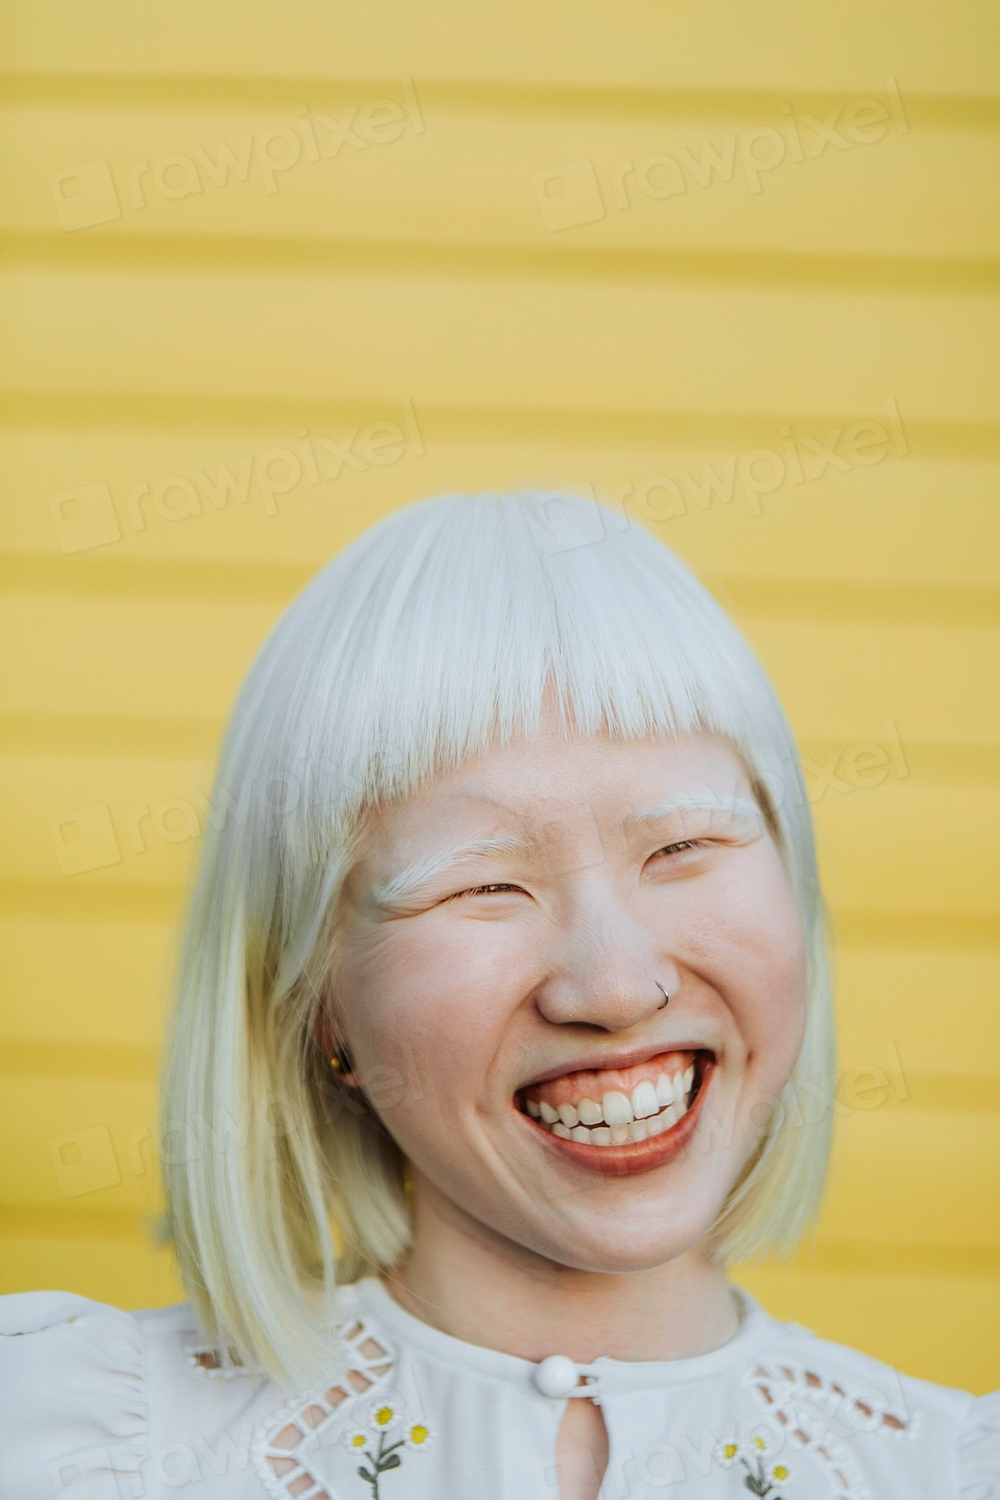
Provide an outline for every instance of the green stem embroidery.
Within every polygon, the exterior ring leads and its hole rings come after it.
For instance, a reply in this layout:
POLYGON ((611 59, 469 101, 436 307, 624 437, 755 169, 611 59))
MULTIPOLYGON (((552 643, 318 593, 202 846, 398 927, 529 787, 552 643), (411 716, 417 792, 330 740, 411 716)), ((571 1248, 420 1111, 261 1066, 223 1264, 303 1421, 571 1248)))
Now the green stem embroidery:
POLYGON ((385 1443, 386 1433, 380 1434, 378 1452, 367 1456, 372 1465, 374 1472, 364 1465, 359 1466, 357 1471, 360 1477, 371 1486, 372 1500, 379 1500, 379 1478, 382 1473, 401 1466, 401 1460, 397 1450, 405 1444, 403 1438, 386 1447, 385 1443))
POLYGON ((764 1473, 763 1461, 760 1457, 756 1461, 756 1474, 751 1468, 745 1457, 741 1456, 740 1460, 747 1472, 744 1482, 745 1487, 754 1495, 760 1497, 773 1497, 773 1500, 781 1500, 781 1498, 775 1491, 774 1485, 766 1477, 764 1473))

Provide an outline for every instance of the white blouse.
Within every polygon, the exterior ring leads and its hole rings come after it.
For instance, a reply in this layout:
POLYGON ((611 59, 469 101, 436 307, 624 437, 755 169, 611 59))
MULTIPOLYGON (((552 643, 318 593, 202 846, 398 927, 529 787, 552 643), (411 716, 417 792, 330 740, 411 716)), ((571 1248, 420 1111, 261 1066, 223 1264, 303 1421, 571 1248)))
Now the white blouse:
MULTIPOLYGON (((559 1356, 537 1364, 453 1339, 402 1311, 377 1280, 344 1290, 346 1371, 328 1387, 287 1397, 261 1375, 224 1366, 217 1353, 202 1344, 186 1305, 131 1314, 66 1293, 28 1293, 0 1299, 0 1498, 18 1500, 67 1495, 72 1500, 218 1500, 549 1500, 559 1493, 553 1446, 570 1387, 598 1401, 609 1433, 610 1457, 601 1500, 702 1500, 753 1495, 773 1500, 1000 1500, 1000 1394, 981 1398, 902 1376, 874 1360, 772 1319, 745 1296, 743 1325, 730 1344, 702 1356, 662 1363, 624 1363, 606 1357, 576 1368, 559 1356)), ((583 1451, 569 1462, 592 1463, 583 1451)))

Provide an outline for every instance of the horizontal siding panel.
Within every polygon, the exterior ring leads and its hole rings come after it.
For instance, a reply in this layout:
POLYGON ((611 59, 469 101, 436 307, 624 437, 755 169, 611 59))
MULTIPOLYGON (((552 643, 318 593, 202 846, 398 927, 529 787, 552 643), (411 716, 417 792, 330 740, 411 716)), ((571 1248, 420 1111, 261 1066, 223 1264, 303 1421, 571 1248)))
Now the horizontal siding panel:
POLYGON ((144 1049, 158 1048, 168 986, 173 970, 175 939, 172 929, 156 923, 44 919, 10 915, 0 918, 0 966, 5 977, 0 1052, 28 1039, 40 1045, 87 1049, 102 1044, 144 1049))
POLYGON ((817 1232, 818 1241, 863 1242, 1000 1248, 1000 1225, 988 1186, 1000 1178, 1000 1118, 995 1115, 951 1114, 920 1110, 903 1103, 895 1107, 880 1106, 855 1110, 838 1118, 831 1173, 817 1232))
POLYGON ((0 1101, 0 1118, 10 1154, 3 1184, 3 1202, 38 1207, 80 1204, 91 1212, 115 1217, 124 1213, 150 1215, 161 1211, 157 1158, 151 1145, 158 1129, 154 1081, 31 1077, 6 1077, 0 1101))
POLYGON ((865 1064, 886 1070, 897 1062, 905 1082, 915 1074, 965 1075, 985 1079, 1000 1079, 1000 1008, 996 998, 1000 990, 1000 953, 908 951, 904 949, 877 950, 840 943, 834 954, 841 1067, 846 1069, 865 1064), (942 1025, 943 996, 947 997, 948 1024, 942 1025))
POLYGON ((181 600, 48 599, 37 596, 10 596, 0 603, 0 628, 25 644, 18 658, 0 665, 0 689, 8 712, 130 713, 165 718, 175 715, 218 718, 228 709, 255 654, 280 610, 273 604, 200 601, 185 605, 181 600))
POLYGON ((885 739, 885 720, 894 720, 904 749, 908 740, 958 744, 1000 744, 1000 705, 986 685, 996 678, 999 642, 996 631, 939 627, 772 623, 754 618, 743 622, 790 716, 800 738, 839 741, 846 751, 855 739, 885 739))
POLYGON ((96 16, 87 10, 67 11, 54 0, 19 0, 8 15, 2 61, 12 71, 119 76, 123 74, 283 78, 392 77, 401 72, 463 82, 616 88, 794 88, 877 87, 885 72, 897 72, 913 91, 988 97, 995 89, 995 16, 987 6, 968 0, 949 8, 945 25, 938 4, 894 1, 868 13, 775 0, 746 12, 723 0, 704 5, 687 0, 666 10, 608 8, 595 0, 542 13, 528 4, 464 11, 454 6, 407 7, 393 0, 337 13, 336 25, 309 0, 220 3, 207 12, 190 0, 137 27, 133 10, 121 0, 109 0, 96 16))
MULTIPOLYGON (((0 434, 0 486, 8 500, 0 512, 0 563, 8 586, 31 587, 30 564, 47 555, 60 568, 50 576, 53 589, 82 587, 83 567, 129 559, 295 563, 312 572, 373 520, 404 503, 438 493, 571 485, 609 500, 629 488, 623 507, 630 524, 646 524, 704 575, 996 587, 1000 582, 1000 463, 928 457, 917 450, 922 438, 903 426, 908 453, 900 455, 889 441, 877 465, 831 469, 814 478, 815 454, 801 439, 822 445, 839 429, 835 450, 845 463, 843 433, 861 419, 889 424, 883 405, 836 418, 793 421, 803 479, 798 483, 787 463, 779 487, 760 497, 760 515, 752 514, 744 487, 734 478, 732 501, 711 497, 704 508, 683 477, 700 490, 710 465, 717 475, 756 449, 770 448, 786 462, 779 421, 748 418, 706 441, 608 442, 584 426, 577 441, 539 443, 527 422, 512 414, 507 439, 463 439, 458 418, 413 407, 417 444, 407 435, 407 410, 398 402, 316 418, 310 411, 229 434, 118 429, 112 407, 82 430, 11 431, 0 434), (391 422, 404 437, 387 450, 392 463, 373 466, 360 455, 356 437, 351 450, 364 469, 336 465, 319 439, 336 444, 376 422, 391 422), (266 511, 260 464, 276 448, 289 449, 300 465, 299 480, 266 511), (671 478, 679 489, 685 512, 658 523, 641 516, 635 497, 642 493, 653 510, 667 505, 667 493, 652 482, 671 478), (91 516, 55 524, 68 502, 52 498, 106 484, 91 516), (230 491, 213 500, 223 466, 237 478, 248 464, 247 498, 241 504, 230 491), (159 510, 150 497, 172 476, 191 484, 198 509, 173 520, 168 513, 189 510, 188 491, 161 489, 159 510), (299 428, 305 428, 321 478, 311 481, 300 445, 299 428), (941 525, 941 494, 948 495, 948 525, 941 525), (110 508, 109 530, 96 524, 110 508)), ((264 471, 283 482, 293 474, 273 459, 264 471)), ((177 592, 186 593, 190 581, 178 574, 177 592)))
POLYGON ((0 878, 8 881, 109 884, 127 891, 131 887, 175 887, 178 900, 189 875, 193 842, 199 841, 211 804, 200 802, 198 794, 211 786, 206 763, 167 760, 80 759, 39 757, 7 758, 5 762, 7 804, 3 810, 3 844, 9 853, 0 853, 0 878))
POLYGON ((123 1233, 113 1233, 116 1226, 105 1223, 84 1234, 74 1229, 77 1216, 70 1213, 64 1223, 52 1224, 50 1215, 36 1214, 20 1206, 7 1215, 0 1232, 0 1282, 5 1292, 34 1291, 41 1287, 65 1288, 71 1278, 73 1290, 79 1295, 130 1310, 142 1307, 168 1305, 186 1300, 169 1251, 153 1246, 152 1226, 127 1218, 123 1233))
POLYGON ((96 881, 58 880, 20 880, 0 881, 0 911, 8 915, 59 921, 81 921, 92 920, 130 925, 134 923, 179 924, 184 916, 186 888, 175 883, 139 882, 117 885, 96 881))
POLYGON ((233 242, 234 257, 248 252, 238 241, 336 241, 542 247, 554 254, 572 248, 696 250, 734 257, 745 254, 832 256, 891 257, 990 257, 1000 252, 1000 215, 986 185, 1000 176, 1000 132, 932 126, 902 132, 883 86, 874 101, 882 115, 846 95, 834 122, 838 142, 825 145, 804 117, 818 118, 810 105, 796 105, 797 133, 785 138, 787 119, 773 96, 747 100, 723 112, 686 111, 681 98, 666 118, 554 116, 548 111, 490 111, 488 100, 414 107, 398 80, 380 92, 399 112, 366 139, 359 124, 333 157, 324 157, 337 139, 320 117, 340 119, 352 108, 362 123, 377 91, 308 89, 308 115, 299 114, 295 103, 221 112, 178 108, 9 109, 0 114, 0 138, 18 173, 2 201, 0 226, 20 234, 53 233, 63 239, 49 175, 95 160, 107 163, 120 213, 85 230, 103 240, 197 237, 203 250, 213 238, 233 242), (534 176, 584 161, 591 165, 567 200, 564 224, 553 198, 541 207, 534 176), (238 163, 247 136, 247 157, 228 171, 217 163, 224 142, 238 163), (699 164, 708 148, 720 155, 720 166, 708 178, 699 164), (665 154, 675 161, 679 189, 664 197, 669 183, 665 154), (767 173, 758 173, 747 151, 764 161, 782 156, 767 173), (292 164, 276 174, 269 163, 288 156, 292 164), (768 137, 751 136, 762 128, 779 132, 778 146, 768 137), (926 213, 926 194, 934 196, 936 212, 926 213), (877 120, 858 130, 855 119, 877 120))
POLYGON ((497 404, 509 401, 514 374, 519 397, 528 406, 712 413, 755 409, 779 416, 801 409, 804 378, 812 411, 880 410, 887 396, 914 419, 978 422, 1000 419, 1000 306, 988 299, 756 288, 751 298, 743 288, 466 277, 286 275, 50 271, 9 268, 1 279, 3 389, 40 395, 71 390, 96 394, 131 389, 166 395, 171 393, 321 399, 497 404), (59 344, 38 337, 39 326, 60 328, 59 344), (765 358, 770 379, 759 379, 765 358))
MULTIPOLYGON (((62 1039, 15 1039, 6 1041, 0 1072, 13 1076, 44 1076, 87 1080, 95 1085, 107 1080, 122 1080, 131 1083, 157 1078, 160 1060, 159 1047, 117 1041, 106 1043, 67 1036, 62 1039)), ((941 1100, 933 1096, 941 1084, 916 1078, 916 1096, 922 1107, 936 1107, 941 1100)), ((987 1104, 994 1102, 989 1094, 987 1104)), ((1000 1089, 997 1102, 1000 1107, 1000 1089)))
POLYGON ((1000 843, 1000 788, 926 787, 888 780, 881 787, 830 794, 814 810, 820 858, 820 878, 829 903, 836 907, 910 911, 931 910, 944 914, 971 911, 1000 916, 1000 875, 995 852, 1000 843))

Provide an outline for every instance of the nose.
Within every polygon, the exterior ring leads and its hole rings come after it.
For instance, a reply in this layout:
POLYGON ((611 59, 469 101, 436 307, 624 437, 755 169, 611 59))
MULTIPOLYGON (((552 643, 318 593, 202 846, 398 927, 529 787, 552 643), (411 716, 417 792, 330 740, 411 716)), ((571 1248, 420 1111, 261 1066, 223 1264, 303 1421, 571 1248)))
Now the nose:
POLYGON ((640 1025, 664 1006, 664 992, 673 997, 681 985, 679 971, 660 943, 618 908, 577 913, 568 929, 557 966, 535 993, 538 1011, 551 1023, 585 1025, 611 1032, 627 1031, 640 1025))

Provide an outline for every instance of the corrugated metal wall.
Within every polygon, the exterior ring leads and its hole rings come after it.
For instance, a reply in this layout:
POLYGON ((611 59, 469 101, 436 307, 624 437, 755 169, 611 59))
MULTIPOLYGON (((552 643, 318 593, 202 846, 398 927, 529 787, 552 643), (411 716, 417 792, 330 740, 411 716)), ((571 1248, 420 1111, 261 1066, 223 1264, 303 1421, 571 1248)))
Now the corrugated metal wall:
POLYGON ((650 525, 694 566, 747 628, 786 702, 810 770, 826 885, 838 933, 842 1058, 835 1167, 818 1239, 789 1267, 745 1276, 773 1309, 932 1378, 983 1388, 1000 1377, 995 1331, 1000 1311, 1000 1021, 997 1008, 1000 793, 997 303, 998 112, 992 6, 711 0, 323 6, 307 1, 157 5, 11 0, 4 44, 3 342, 2 691, 3 1183, 3 1288, 63 1286, 129 1306, 174 1298, 170 1265, 145 1234, 156 1204, 153 1076, 172 930, 207 814, 204 794, 223 718, 258 643, 284 604, 330 553, 388 509, 440 490, 567 482, 616 498, 626 523, 650 525))

